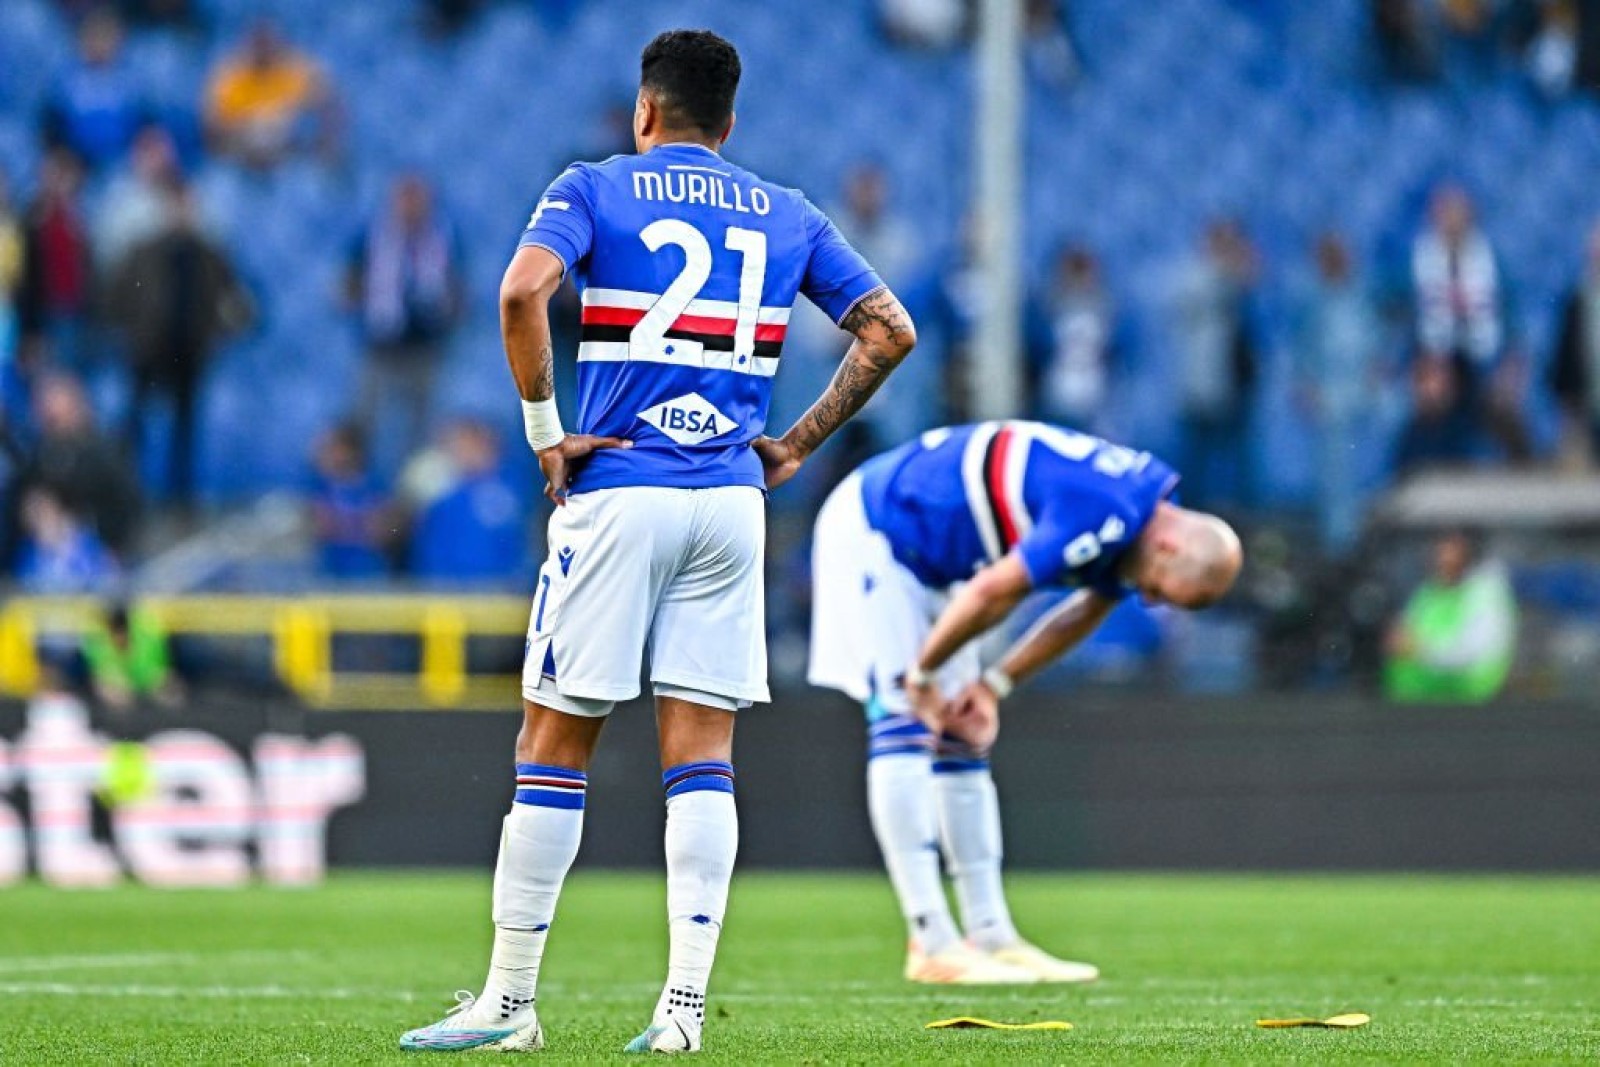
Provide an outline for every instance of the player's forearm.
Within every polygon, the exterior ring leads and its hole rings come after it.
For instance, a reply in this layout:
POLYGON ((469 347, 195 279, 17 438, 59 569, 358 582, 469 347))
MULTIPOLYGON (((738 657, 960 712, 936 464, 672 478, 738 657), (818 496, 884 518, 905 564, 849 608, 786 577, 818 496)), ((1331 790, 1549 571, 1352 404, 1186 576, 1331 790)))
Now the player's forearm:
POLYGON ((924 643, 916 661, 916 667, 929 672, 938 670, 964 646, 999 623, 1010 614, 1026 595, 1026 591, 992 590, 981 574, 958 592, 938 618, 924 643))
POLYGON ((501 323, 503 343, 509 366, 519 393, 525 401, 549 400, 554 394, 553 351, 548 310, 549 294, 536 291, 521 291, 508 293, 503 290, 501 300, 501 323))
POLYGON ((1104 620, 1112 605, 1110 601, 1089 591, 1080 591, 1043 617, 1009 648, 999 663, 1000 670, 1014 682, 1020 682, 1032 676, 1074 648, 1096 630, 1104 620))
POLYGON ((915 330, 909 315, 889 290, 882 289, 865 297, 844 319, 840 326, 856 336, 825 392, 783 437, 784 443, 801 456, 808 456, 865 405, 914 347, 916 341, 915 330))

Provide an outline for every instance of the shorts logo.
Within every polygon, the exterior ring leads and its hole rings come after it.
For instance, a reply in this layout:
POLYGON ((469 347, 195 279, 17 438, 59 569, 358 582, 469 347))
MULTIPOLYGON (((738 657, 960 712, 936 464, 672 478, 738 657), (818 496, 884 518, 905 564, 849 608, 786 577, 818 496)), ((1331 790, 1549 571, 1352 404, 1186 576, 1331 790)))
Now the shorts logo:
POLYGON ((571 564, 575 555, 574 550, 569 546, 563 546, 557 552, 557 560, 563 575, 566 576, 569 572, 571 564))
POLYGON ((638 417, 681 445, 690 446, 699 444, 737 429, 737 424, 697 393, 691 393, 660 403, 639 413, 638 417))

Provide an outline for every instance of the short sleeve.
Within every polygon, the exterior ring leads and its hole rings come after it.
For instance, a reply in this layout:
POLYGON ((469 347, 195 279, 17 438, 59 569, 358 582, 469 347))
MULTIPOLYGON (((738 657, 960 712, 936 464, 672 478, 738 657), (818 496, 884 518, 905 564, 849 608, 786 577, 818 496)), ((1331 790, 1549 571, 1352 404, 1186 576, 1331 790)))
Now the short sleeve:
POLYGON ((589 254, 593 238, 594 220, 591 176, 583 165, 574 165, 557 177, 546 190, 536 206, 519 242, 519 247, 536 246, 549 250, 562 261, 565 272, 569 272, 589 254))
POLYGON ((1117 565, 1141 530, 1137 517, 1109 497, 1101 497, 1087 507, 1081 498, 1073 502, 1073 506, 1051 511, 1041 517, 1031 532, 1015 546, 1035 588, 1067 586, 1087 587, 1113 601, 1124 599, 1130 591, 1117 574, 1117 565))
POLYGON ((809 256, 800 290, 838 325, 861 298, 884 286, 881 279, 861 255, 846 241, 832 222, 809 201, 804 201, 804 207, 809 256))

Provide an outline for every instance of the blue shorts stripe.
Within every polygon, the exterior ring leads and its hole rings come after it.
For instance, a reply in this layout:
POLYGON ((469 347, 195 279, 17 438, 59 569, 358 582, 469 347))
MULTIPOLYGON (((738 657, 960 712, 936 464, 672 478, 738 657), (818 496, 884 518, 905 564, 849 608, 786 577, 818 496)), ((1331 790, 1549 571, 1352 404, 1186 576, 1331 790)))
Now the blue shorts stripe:
POLYGON ((987 771, 989 767, 988 759, 972 758, 961 759, 947 758, 935 760, 932 766, 933 774, 948 774, 987 771))
POLYGON ((666 798, 670 799, 683 793, 698 791, 713 791, 731 794, 735 792, 735 774, 731 764, 723 761, 703 761, 675 766, 664 771, 662 777, 666 798))

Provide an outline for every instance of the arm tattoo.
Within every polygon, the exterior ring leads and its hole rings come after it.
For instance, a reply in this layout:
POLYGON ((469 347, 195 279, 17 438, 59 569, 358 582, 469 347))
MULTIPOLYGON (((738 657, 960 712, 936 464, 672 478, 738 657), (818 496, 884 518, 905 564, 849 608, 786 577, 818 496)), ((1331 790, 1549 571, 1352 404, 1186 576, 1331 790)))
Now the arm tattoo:
POLYGON ((804 453, 809 454, 866 404, 911 348, 915 338, 911 320, 896 298, 886 288, 869 295, 847 314, 840 326, 857 335, 827 390, 786 435, 804 453))
POLYGON ((554 396, 554 368, 553 349, 551 344, 547 338, 540 352, 540 372, 533 389, 535 394, 531 399, 535 401, 547 400, 554 396))
POLYGON ((850 310, 840 324, 842 329, 859 337, 863 331, 874 325, 883 331, 889 344, 895 347, 905 347, 911 331, 911 320, 899 302, 887 288, 881 288, 864 298, 850 310))

